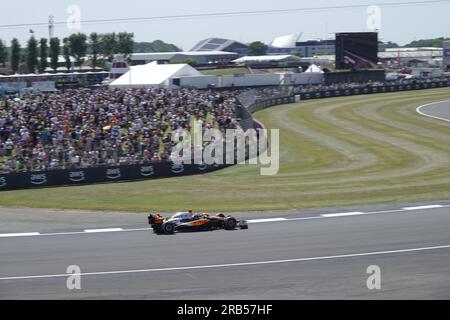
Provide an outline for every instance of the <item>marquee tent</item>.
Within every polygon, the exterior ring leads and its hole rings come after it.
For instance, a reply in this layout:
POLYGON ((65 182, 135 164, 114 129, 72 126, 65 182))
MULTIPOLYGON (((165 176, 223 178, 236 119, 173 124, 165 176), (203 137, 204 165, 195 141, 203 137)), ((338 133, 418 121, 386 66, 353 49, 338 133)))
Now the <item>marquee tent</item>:
POLYGON ((172 80, 184 76, 197 76, 202 74, 191 66, 187 64, 158 64, 156 61, 145 65, 131 66, 129 71, 114 81, 109 86, 112 88, 140 88, 163 87, 172 87, 173 85, 172 80))

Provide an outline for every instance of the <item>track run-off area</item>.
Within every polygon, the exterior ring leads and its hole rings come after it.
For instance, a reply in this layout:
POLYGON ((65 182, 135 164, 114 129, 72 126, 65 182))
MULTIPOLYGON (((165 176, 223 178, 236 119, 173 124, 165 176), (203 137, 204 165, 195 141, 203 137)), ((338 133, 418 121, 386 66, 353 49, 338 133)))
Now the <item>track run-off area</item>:
POLYGON ((261 176, 259 167, 252 165, 239 165, 206 175, 125 183, 15 191, 0 193, 0 206, 9 206, 145 212, 152 211, 179 211, 187 208, 202 211, 240 211, 295 210, 310 208, 382 203, 402 203, 448 199, 450 194, 450 122, 423 116, 417 111, 418 107, 434 102, 450 100, 450 88, 323 99, 273 107, 255 114, 255 118, 263 122, 268 129, 280 129, 280 172, 274 176, 261 176))

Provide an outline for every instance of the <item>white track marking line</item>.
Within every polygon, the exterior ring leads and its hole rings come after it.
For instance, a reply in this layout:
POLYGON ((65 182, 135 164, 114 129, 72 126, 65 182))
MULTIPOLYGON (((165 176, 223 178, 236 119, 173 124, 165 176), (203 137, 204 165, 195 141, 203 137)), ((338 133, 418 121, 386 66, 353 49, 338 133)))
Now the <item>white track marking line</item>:
POLYGON ((84 276, 107 275, 127 274, 138 273, 164 272, 173 271, 180 271, 204 269, 214 269, 234 267, 240 267, 260 265, 266 265, 301 262, 316 261, 337 259, 358 257, 382 255, 389 255, 413 252, 428 251, 445 249, 449 249, 450 245, 442 245, 444 246, 439 246, 415 248, 372 252, 348 254, 316 257, 292 259, 250 262, 223 264, 209 265, 165 268, 143 269, 115 271, 97 272, 74 274, 60 274, 46 275, 24 276, 2 277, 0 281, 34 279, 54 278, 67 277, 75 275, 84 276))
POLYGON ((410 207, 406 207, 402 209, 407 211, 411 210, 421 210, 428 209, 443 208, 443 206, 441 205, 428 205, 430 206, 426 206, 410 207))
POLYGON ((87 233, 101 233, 116 232, 120 232, 124 230, 121 228, 108 228, 106 229, 88 229, 84 231, 87 233))
POLYGON ((257 223, 274 222, 285 221, 289 219, 285 218, 269 218, 267 219, 259 219, 247 220, 248 223, 257 223))
POLYGON ((133 229, 124 229, 123 232, 128 232, 141 231, 145 231, 152 230, 152 228, 137 228, 133 229))
POLYGON ((312 217, 296 218, 292 218, 284 220, 285 221, 297 221, 308 220, 319 219, 323 219, 323 217, 319 216, 314 216, 312 217))
MULTIPOLYGON (((282 222, 297 221, 319 219, 340 217, 353 216, 358 216, 379 214, 400 213, 406 213, 418 210, 428 210, 442 208, 450 208, 450 205, 427 205, 429 206, 407 207, 402 209, 367 212, 352 212, 342 213, 322 214, 317 216, 297 218, 278 218, 245 220, 250 224, 254 223, 277 222, 282 222)), ((18 237, 43 236, 75 235, 115 232, 132 232, 153 230, 150 228, 134 228, 130 229, 122 228, 111 228, 107 229, 88 229, 84 231, 72 232, 46 233, 33 232, 27 233, 20 233, 0 234, 0 237, 11 237, 9 238, 18 237)))
POLYGON ((361 215, 365 215, 370 213, 356 212, 348 212, 344 213, 340 213, 326 214, 322 214, 319 216, 327 218, 340 217, 350 216, 361 215))
POLYGON ((69 235, 75 235, 86 234, 86 232, 84 231, 81 231, 77 232, 66 232, 52 233, 48 233, 40 234, 40 236, 52 236, 69 235))
POLYGON ((31 232, 29 233, 16 233, 0 234, 0 237, 22 237, 37 236, 41 234, 37 232, 31 232))
POLYGON ((440 120, 448 122, 450 122, 450 119, 443 118, 435 116, 430 115, 425 113, 421 111, 421 109, 428 106, 437 104, 441 103, 450 102, 450 100, 443 100, 445 101, 440 101, 426 104, 418 107, 415 111, 423 116, 440 120))
POLYGON ((381 214, 398 213, 405 213, 407 212, 403 209, 399 209, 395 210, 390 210, 378 211, 368 212, 367 215, 381 214))
MULTIPOLYGON (((70 232, 52 233, 40 234, 40 236, 50 236, 69 235, 77 235, 81 234, 94 233, 92 232, 87 232, 84 231, 80 232, 70 232)), ((130 229, 116 228, 119 229, 123 229, 119 231, 104 231, 105 233, 108 232, 126 232, 145 231, 152 230, 152 228, 140 228, 130 229)))

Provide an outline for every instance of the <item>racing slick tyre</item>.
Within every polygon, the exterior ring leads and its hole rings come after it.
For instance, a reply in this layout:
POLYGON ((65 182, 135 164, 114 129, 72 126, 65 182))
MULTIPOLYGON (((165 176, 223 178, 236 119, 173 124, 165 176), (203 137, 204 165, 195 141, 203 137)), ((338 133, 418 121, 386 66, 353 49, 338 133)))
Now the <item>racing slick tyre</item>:
POLYGON ((235 218, 231 217, 227 218, 226 218, 224 222, 224 229, 227 230, 234 230, 236 228, 237 222, 235 218))
POLYGON ((169 222, 164 223, 161 227, 161 228, 164 234, 173 234, 174 232, 174 224, 169 222))

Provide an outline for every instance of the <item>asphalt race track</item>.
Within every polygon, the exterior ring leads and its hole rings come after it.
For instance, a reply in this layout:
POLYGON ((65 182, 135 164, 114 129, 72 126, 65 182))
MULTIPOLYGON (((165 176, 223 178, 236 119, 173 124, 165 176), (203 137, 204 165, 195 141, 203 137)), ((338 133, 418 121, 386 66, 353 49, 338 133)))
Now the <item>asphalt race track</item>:
POLYGON ((450 101, 442 101, 444 102, 433 103, 422 106, 417 109, 417 113, 418 112, 423 115, 426 116, 440 120, 446 121, 450 122, 450 101))
POLYGON ((338 298, 367 299, 450 299, 450 206, 446 205, 365 214, 352 213, 318 215, 304 218, 251 223, 249 230, 225 231, 179 234, 171 236, 158 236, 147 230, 117 232, 47 235, 24 237, 8 237, 0 239, 0 299, 255 299, 309 299, 313 298, 334 299, 338 298), (66 287, 67 276, 66 271, 69 265, 78 265, 81 269, 81 290, 70 291, 66 287), (381 269, 381 290, 369 290, 366 285, 367 267, 377 264, 381 269))

